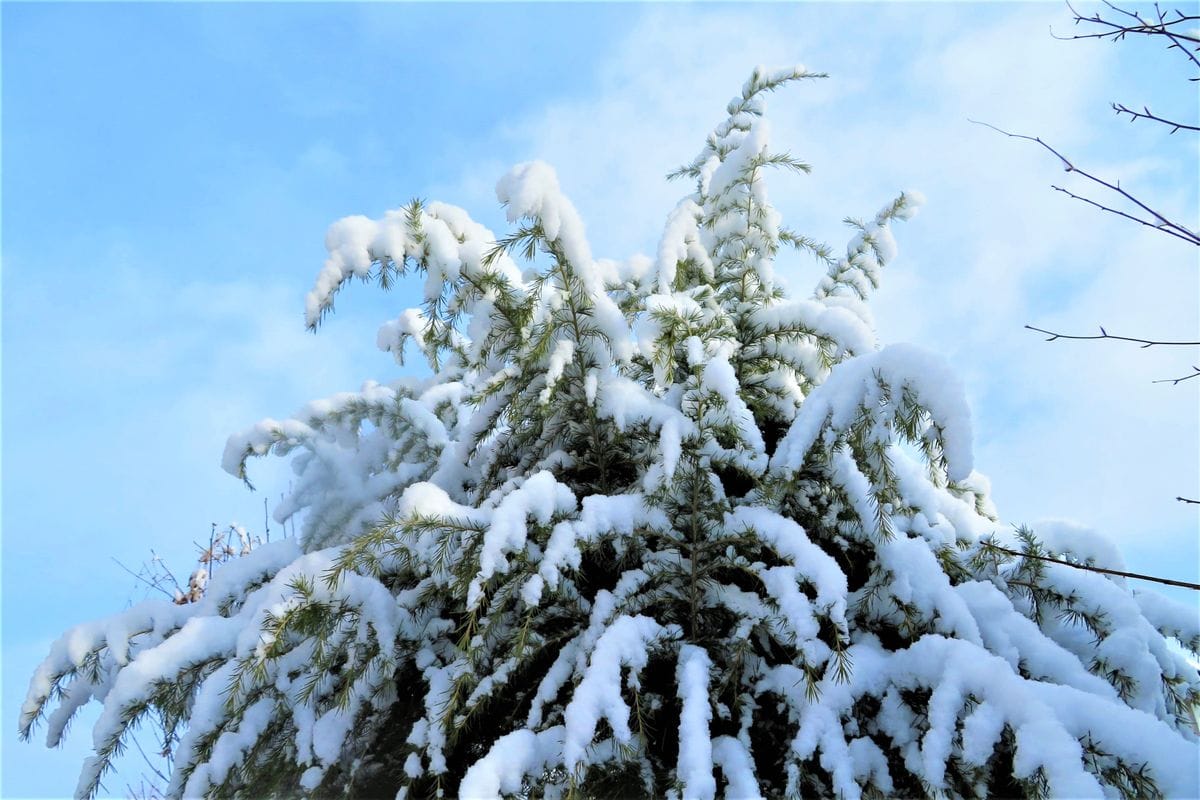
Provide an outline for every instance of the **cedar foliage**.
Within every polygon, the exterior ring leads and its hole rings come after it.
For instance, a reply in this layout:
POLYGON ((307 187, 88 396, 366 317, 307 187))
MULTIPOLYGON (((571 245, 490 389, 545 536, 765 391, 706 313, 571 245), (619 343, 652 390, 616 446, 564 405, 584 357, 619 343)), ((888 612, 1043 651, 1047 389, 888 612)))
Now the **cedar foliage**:
POLYGON ((44 720, 53 746, 77 709, 94 698, 104 705, 77 794, 90 798, 134 727, 155 719, 173 763, 170 796, 520 797, 836 797, 1150 796, 1190 791, 1200 677, 1169 638, 1196 650, 1198 630, 1186 611, 1113 579, 1028 557, 1050 552, 1078 563, 1119 558, 1088 534, 1005 532, 971 463, 969 416, 957 382, 938 358, 907 346, 878 347, 866 305, 895 249, 891 225, 912 215, 920 197, 905 192, 868 220, 847 219, 854 233, 844 258, 782 224, 764 189, 769 171, 807 172, 807 164, 770 148, 763 98, 781 85, 821 77, 803 70, 756 70, 696 158, 674 174, 695 186, 670 215, 656 259, 595 260, 578 216, 544 163, 518 165, 496 187, 514 229, 499 239, 453 206, 415 201, 379 220, 350 216, 329 229, 329 257, 308 300, 308 323, 315 329, 346 281, 425 278, 425 303, 382 327, 378 344, 401 358, 409 345, 426 357, 432 373, 318 401, 288 421, 267 420, 230 439, 224 466, 245 480, 248 457, 294 453, 298 485, 277 516, 304 515, 301 539, 270 543, 222 568, 199 603, 150 602, 67 633, 35 676, 20 721, 23 736, 44 720), (773 273, 790 248, 811 256, 824 273, 810 299, 789 299, 773 273))

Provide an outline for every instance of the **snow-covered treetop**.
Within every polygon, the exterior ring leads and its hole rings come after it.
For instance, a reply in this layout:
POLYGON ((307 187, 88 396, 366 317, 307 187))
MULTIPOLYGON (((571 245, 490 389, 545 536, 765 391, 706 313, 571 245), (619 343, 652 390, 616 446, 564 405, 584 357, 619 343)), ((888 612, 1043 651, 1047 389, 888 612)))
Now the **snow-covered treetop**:
POLYGON ((970 415, 959 383, 941 358, 906 345, 879 346, 867 305, 896 249, 891 224, 911 218, 922 198, 906 191, 854 231, 844 257, 783 225, 765 190, 770 170, 808 171, 807 164, 772 149, 763 103, 768 92, 816 73, 756 69, 695 158, 676 173, 695 184, 669 215, 655 258, 597 259, 579 215, 546 163, 517 165, 496 186, 514 230, 499 238, 452 205, 414 202, 377 220, 348 216, 327 232, 328 257, 307 299, 306 322, 315 329, 349 279, 424 279, 424 302, 380 327, 377 344, 400 360, 411 342, 432 372, 316 401, 287 421, 266 420, 229 439, 223 468, 245 480, 250 456, 292 454, 297 480, 277 517, 303 516, 302 537, 258 548, 215 577, 201 603, 148 603, 66 633, 35 675, 20 719, 24 736, 44 718, 54 745, 77 709, 94 698, 104 706, 78 792, 89 798, 133 725, 157 714, 174 761, 171 796, 301 794, 492 797, 614 794, 692 798, 777 796, 1196 796, 1198 674, 1177 646, 1200 646, 1200 625, 1184 609, 1109 577, 1036 558, 1048 552, 1074 563, 1109 562, 1116 551, 1060 527, 1043 537, 1002 527, 972 464, 970 415), (788 298, 774 275, 817 263, 810 297, 788 298))

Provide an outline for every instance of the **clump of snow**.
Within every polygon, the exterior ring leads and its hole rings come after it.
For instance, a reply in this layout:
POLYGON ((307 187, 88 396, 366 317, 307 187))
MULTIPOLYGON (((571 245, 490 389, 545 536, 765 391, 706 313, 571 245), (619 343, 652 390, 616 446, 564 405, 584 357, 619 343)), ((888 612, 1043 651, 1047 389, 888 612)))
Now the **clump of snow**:
POLYGON ((574 770, 584 758, 584 752, 593 739, 597 726, 603 718, 609 725, 617 742, 629 742, 632 736, 629 724, 629 709, 621 696, 621 668, 629 669, 629 683, 636 684, 637 674, 646 665, 651 644, 659 638, 674 638, 678 633, 648 617, 640 615, 635 617, 621 616, 611 622, 592 648, 589 666, 582 680, 576 687, 564 712, 565 731, 562 752, 563 763, 568 770, 574 770))
POLYGON ((563 726, 556 726, 539 732, 522 729, 507 734, 496 741, 486 755, 470 766, 459 787, 459 796, 466 798, 491 798, 521 793, 527 776, 536 775, 549 764, 556 761, 562 749, 564 733, 563 726))
POLYGON ((704 650, 693 645, 684 645, 680 647, 677 680, 682 707, 679 726, 679 759, 678 776, 684 787, 683 798, 709 800, 715 796, 716 784, 713 775, 713 747, 709 730, 711 711, 709 700, 709 671, 712 663, 704 650))
POLYGON ((887 428, 898 414, 913 409, 927 413, 929 420, 927 434, 935 439, 945 456, 949 480, 966 478, 972 471, 972 434, 970 413, 962 385, 943 359, 909 345, 892 345, 875 353, 859 356, 838 364, 823 384, 810 393, 771 460, 772 468, 798 470, 818 442, 834 439, 852 427, 866 412, 872 415, 871 436, 892 436, 887 428))

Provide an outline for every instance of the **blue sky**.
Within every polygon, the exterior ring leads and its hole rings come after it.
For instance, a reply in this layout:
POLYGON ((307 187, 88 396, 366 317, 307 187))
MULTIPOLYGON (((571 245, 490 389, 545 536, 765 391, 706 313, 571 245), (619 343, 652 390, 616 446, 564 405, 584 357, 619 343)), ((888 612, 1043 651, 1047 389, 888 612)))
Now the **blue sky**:
MULTIPOLYGON (((803 63, 833 76, 772 100, 774 142, 815 165, 811 178, 777 178, 771 194, 792 226, 840 246, 845 215, 869 215, 903 188, 921 189, 930 203, 897 233, 901 251, 875 306, 883 340, 915 342, 949 357, 966 382, 975 414, 976 460, 1008 522, 1064 517, 1095 527, 1120 542, 1132 569, 1198 581, 1197 511, 1172 500, 1198 491, 1198 380, 1172 388, 1149 381, 1187 372, 1196 355, 1095 343, 1043 343, 1021 325, 1196 339, 1200 288, 1192 249, 1074 203, 1048 188, 1065 177, 1049 154, 967 123, 969 116, 1045 138, 1195 224, 1198 204, 1196 140, 1113 119, 1112 100, 1195 116, 1178 56, 1149 46, 1054 41, 1048 30, 1070 31, 1069 15, 1057 4, 721 6, 545 5, 3 4, 3 31, 3 708, 2 795, 8 798, 69 796, 90 735, 85 717, 61 752, 15 741, 16 714, 30 673, 52 640, 70 625, 123 607, 145 595, 112 559, 137 567, 154 547, 183 576, 213 521, 262 528, 262 496, 273 503, 288 474, 280 465, 254 465, 264 494, 252 494, 218 468, 225 436, 266 416, 283 416, 312 399, 397 375, 398 368, 374 348, 374 327, 412 303, 412 292, 352 289, 317 337, 303 331, 303 297, 322 262, 325 226, 348 213, 377 215, 418 195, 461 205, 498 233, 504 229, 492 187, 510 164, 536 156, 553 164, 588 225, 594 251, 606 257, 653 251, 665 215, 684 188, 661 177, 691 157, 753 65, 803 63)), ((799 258, 778 268, 799 293, 819 277, 799 258)), ((136 754, 107 786, 117 796, 140 772, 136 754)))

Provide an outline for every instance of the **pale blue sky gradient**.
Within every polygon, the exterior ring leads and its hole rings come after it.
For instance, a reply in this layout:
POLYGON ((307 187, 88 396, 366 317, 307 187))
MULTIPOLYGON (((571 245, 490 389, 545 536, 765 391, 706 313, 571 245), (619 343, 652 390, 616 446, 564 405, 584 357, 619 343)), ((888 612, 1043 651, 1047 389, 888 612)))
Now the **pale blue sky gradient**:
MULTIPOLYGON (((136 567, 154 547, 184 577, 212 521, 262 528, 262 500, 218 469, 225 436, 264 417, 287 415, 307 401, 400 372, 374 345, 374 328, 413 302, 413 291, 353 288, 318 337, 303 332, 303 298, 323 259, 322 237, 329 222, 349 214, 379 215, 417 195, 461 205, 499 234, 504 228, 493 185, 510 164, 536 156, 552 163, 585 220, 598 256, 652 253, 666 213, 686 188, 661 177, 691 157, 754 65, 804 63, 833 77, 772 98, 774 141, 815 166, 811 178, 779 176, 770 189, 790 225, 841 247, 844 215, 870 215, 903 188, 921 189, 929 206, 897 231, 901 254, 875 307, 884 341, 912 341, 947 356, 964 377, 975 414, 976 466, 991 477, 1002 517, 1014 523, 1063 516, 1097 527, 1122 543, 1131 569, 1198 580, 1197 512, 1172 498, 1197 491, 1197 381, 1171 388, 1148 381, 1187 372, 1196 355, 1091 344, 1043 344, 1023 324, 1196 339, 1198 288, 1195 250, 1110 219, 1048 189, 1064 175, 1048 154, 967 123, 968 116, 1049 138, 1096 169, 1143 189, 1193 224, 1198 216, 1196 140, 1113 119, 1112 99, 1194 117, 1197 109, 1174 56, 1157 48, 1054 41, 1048 29, 1070 30, 1066 9, 1054 4, 767 6, 536 5, 2 4, 3 29, 3 727, 0 796, 69 796, 90 736, 90 717, 81 719, 61 752, 15 740, 16 717, 29 675, 51 641, 72 624, 120 609, 144 594, 112 559, 136 567)), ((778 268, 799 293, 819 277, 812 264, 794 257, 778 268)), ((287 469, 263 463, 252 474, 274 505, 287 469)), ((140 770, 136 753, 106 786, 117 797, 140 770)))

